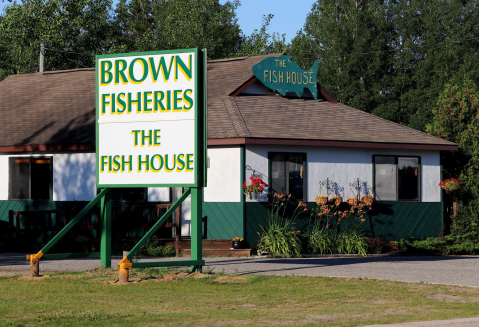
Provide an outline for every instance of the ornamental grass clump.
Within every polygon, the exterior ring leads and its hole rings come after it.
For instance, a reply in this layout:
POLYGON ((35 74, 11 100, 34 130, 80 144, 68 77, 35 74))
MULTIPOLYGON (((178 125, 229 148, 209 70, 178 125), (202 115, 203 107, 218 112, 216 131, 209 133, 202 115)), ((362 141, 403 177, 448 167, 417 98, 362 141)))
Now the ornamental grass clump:
POLYGON ((271 196, 270 204, 271 208, 267 221, 267 226, 261 226, 262 231, 258 234, 260 239, 255 246, 263 253, 275 255, 282 255, 300 257, 302 247, 301 232, 296 229, 295 222, 296 218, 301 214, 308 211, 306 203, 300 202, 294 206, 293 212, 289 217, 287 214, 288 210, 288 206, 292 206, 291 196, 276 193, 271 196))

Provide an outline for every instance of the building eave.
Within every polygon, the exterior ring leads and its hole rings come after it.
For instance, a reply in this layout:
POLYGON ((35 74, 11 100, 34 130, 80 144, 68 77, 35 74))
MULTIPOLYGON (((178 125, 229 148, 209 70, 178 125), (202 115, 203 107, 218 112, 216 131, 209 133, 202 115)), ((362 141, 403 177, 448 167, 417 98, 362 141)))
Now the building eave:
POLYGON ((242 145, 246 144, 265 145, 282 145, 297 146, 330 147, 361 148, 393 149, 416 150, 449 151, 458 151, 458 145, 426 144, 391 143, 369 142, 335 141, 327 140, 314 140, 292 139, 279 139, 257 138, 227 138, 225 139, 208 139, 208 145, 212 146, 223 145, 242 145))

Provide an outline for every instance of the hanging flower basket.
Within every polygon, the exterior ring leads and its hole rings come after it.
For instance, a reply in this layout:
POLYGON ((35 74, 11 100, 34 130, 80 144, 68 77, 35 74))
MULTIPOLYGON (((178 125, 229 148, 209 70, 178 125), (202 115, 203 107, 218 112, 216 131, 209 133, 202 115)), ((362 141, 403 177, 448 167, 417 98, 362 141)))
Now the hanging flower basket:
POLYGON ((328 196, 326 195, 318 195, 316 198, 316 204, 319 205, 326 205, 328 202, 328 196))
POLYGON ((357 205, 359 201, 358 200, 356 197, 351 197, 347 199, 347 202, 351 205, 357 205))
POLYGON ((447 179, 440 182, 439 185, 439 186, 445 190, 446 194, 451 194, 455 191, 459 189, 461 186, 460 182, 455 178, 450 178, 452 179, 447 179))
POLYGON ((247 181, 244 182, 243 186, 243 190, 244 194, 249 195, 250 199, 254 200, 258 200, 263 192, 265 187, 269 187, 267 183, 263 182, 261 178, 253 176, 251 176, 250 178, 250 182, 249 186, 247 181))
POLYGON ((371 206, 374 200, 374 196, 372 195, 365 195, 361 197, 361 202, 365 204, 366 205, 371 206))
POLYGON ((330 200, 332 204, 333 203, 335 206, 339 206, 342 202, 342 197, 338 195, 333 196, 330 200))
POLYGON ((253 200, 258 200, 260 197, 261 193, 259 192, 251 192, 250 194, 249 192, 250 199, 253 200))

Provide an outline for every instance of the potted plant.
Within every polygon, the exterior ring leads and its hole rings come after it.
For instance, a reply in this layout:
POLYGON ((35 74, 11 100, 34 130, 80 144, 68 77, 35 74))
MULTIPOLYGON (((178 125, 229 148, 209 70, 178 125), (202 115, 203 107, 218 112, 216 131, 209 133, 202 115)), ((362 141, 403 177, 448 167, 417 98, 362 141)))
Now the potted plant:
POLYGON ((264 183, 261 178, 253 176, 251 176, 250 178, 250 182, 249 186, 246 180, 243 185, 243 190, 244 194, 249 195, 251 200, 258 200, 265 187, 268 187, 268 184, 264 183))
POLYGON ((361 198, 361 202, 365 204, 366 205, 371 206, 373 202, 374 198, 374 196, 372 195, 363 195, 361 198))
POLYGON ((447 179, 440 182, 439 185, 442 188, 446 191, 446 194, 450 194, 455 191, 459 189, 461 186, 460 182, 455 178, 450 178, 452 179, 447 179))
POLYGON ((316 197, 316 201, 317 205, 326 205, 328 201, 328 196, 326 195, 319 195, 316 197))
POLYGON ((338 195, 334 195, 330 200, 335 206, 339 206, 342 202, 342 197, 338 195))
POLYGON ((232 239, 232 248, 235 249, 241 249, 246 247, 246 240, 245 242, 242 238, 236 237, 232 239))

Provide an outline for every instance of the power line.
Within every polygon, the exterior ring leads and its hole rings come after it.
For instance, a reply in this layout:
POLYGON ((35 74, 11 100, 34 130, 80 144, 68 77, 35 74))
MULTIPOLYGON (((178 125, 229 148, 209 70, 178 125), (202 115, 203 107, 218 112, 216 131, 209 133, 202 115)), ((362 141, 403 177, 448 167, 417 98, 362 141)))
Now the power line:
POLYGON ((333 58, 346 57, 358 55, 362 55, 377 54, 391 52, 401 51, 408 50, 413 50, 419 48, 430 47, 442 45, 445 45, 449 43, 461 43, 465 41, 475 40, 479 40, 479 37, 472 37, 474 38, 469 38, 457 41, 447 41, 433 44, 419 45, 418 45, 414 47, 407 47, 395 49, 384 50, 369 52, 352 53, 350 54, 336 55, 320 56, 309 58, 293 58, 296 60, 311 60, 323 58, 333 58))
POLYGON ((82 53, 74 52, 70 51, 58 50, 47 48, 44 49, 47 50, 57 52, 67 53, 71 54, 84 55, 95 56, 95 54, 87 53, 82 53))

